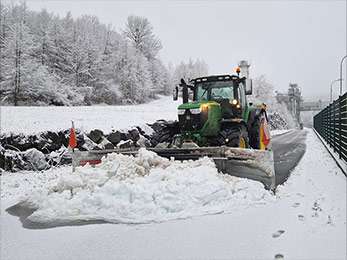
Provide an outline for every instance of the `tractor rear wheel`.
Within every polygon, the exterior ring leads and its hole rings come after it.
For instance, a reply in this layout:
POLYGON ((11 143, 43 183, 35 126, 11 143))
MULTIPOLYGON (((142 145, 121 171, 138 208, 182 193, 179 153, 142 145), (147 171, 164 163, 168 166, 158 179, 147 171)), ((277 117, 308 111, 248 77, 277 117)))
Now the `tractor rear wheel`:
POLYGON ((259 149, 264 150, 266 149, 266 147, 262 141, 262 139, 264 128, 265 115, 266 114, 262 113, 260 115, 254 118, 254 120, 251 125, 250 132, 250 146, 255 149, 259 149))
POLYGON ((234 126, 230 128, 224 129, 222 135, 226 137, 225 140, 225 142, 228 147, 232 147, 247 148, 249 147, 249 141, 247 129, 244 125, 237 125, 239 126, 234 126))

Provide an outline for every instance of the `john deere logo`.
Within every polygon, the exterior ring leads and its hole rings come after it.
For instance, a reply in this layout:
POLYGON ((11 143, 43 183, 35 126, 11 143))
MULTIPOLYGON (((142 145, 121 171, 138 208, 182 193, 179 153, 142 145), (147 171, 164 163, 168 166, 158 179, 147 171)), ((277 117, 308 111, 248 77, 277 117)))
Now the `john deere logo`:
POLYGON ((191 119, 190 115, 187 115, 186 118, 186 120, 190 120, 191 119))

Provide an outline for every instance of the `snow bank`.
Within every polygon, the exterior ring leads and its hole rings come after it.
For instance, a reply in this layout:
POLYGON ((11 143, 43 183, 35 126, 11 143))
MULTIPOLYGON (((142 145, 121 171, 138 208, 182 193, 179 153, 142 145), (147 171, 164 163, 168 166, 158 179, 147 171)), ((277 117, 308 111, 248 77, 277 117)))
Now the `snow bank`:
POLYGON ((29 218, 32 221, 45 223, 52 222, 60 222, 82 220, 100 220, 117 223, 141 223, 158 222, 207 214, 214 214, 224 212, 228 212, 253 205, 270 203, 274 200, 270 192, 265 190, 261 183, 218 173, 213 161, 207 157, 196 161, 188 161, 180 162, 163 158, 154 153, 141 148, 136 158, 119 154, 111 154, 94 168, 88 165, 83 167, 77 167, 73 174, 64 174, 56 185, 26 198, 21 205, 37 209, 29 218))

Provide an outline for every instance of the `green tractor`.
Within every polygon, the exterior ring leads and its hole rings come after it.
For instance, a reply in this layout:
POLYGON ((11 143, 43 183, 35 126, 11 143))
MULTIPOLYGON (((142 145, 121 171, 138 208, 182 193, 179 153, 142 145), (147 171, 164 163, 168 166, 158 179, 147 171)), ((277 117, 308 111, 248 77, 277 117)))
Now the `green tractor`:
MULTIPOLYGON (((265 150, 269 141, 269 135, 265 136, 264 129, 266 130, 266 108, 265 104, 259 105, 247 104, 246 95, 252 94, 252 88, 251 81, 248 77, 248 65, 246 61, 242 61, 240 66, 246 70, 245 76, 240 77, 241 68, 237 68, 237 75, 225 75, 202 77, 191 80, 192 85, 188 85, 182 78, 180 86, 182 88, 183 104, 178 107, 178 126, 180 133, 174 137, 174 144, 180 147, 183 143, 192 142, 196 143, 199 147, 218 146, 222 146, 260 149, 265 150), (188 103, 189 88, 193 95, 193 101, 188 103)), ((174 93, 174 100, 178 99, 178 85, 174 93)))
MULTIPOLYGON (((202 157, 211 157, 219 171, 234 176, 251 179, 262 182, 267 189, 274 189, 275 182, 274 156, 272 151, 266 148, 271 137, 266 124, 266 105, 259 105, 247 104, 246 95, 253 93, 251 81, 248 77, 248 64, 245 60, 240 63, 241 69, 237 68, 237 75, 225 75, 196 78, 189 85, 182 79, 180 85, 175 88, 174 99, 177 101, 179 86, 182 90, 183 104, 178 107, 178 121, 171 122, 160 120, 158 130, 152 136, 152 148, 146 149, 152 151, 163 157, 178 160, 196 160, 202 157), (193 101, 189 102, 190 93, 193 97, 193 101)), ((101 158, 109 153, 119 153, 136 156, 139 148, 132 147, 130 148, 81 152, 76 150, 72 155, 73 167, 83 165, 87 162, 91 164, 99 163, 101 158)))

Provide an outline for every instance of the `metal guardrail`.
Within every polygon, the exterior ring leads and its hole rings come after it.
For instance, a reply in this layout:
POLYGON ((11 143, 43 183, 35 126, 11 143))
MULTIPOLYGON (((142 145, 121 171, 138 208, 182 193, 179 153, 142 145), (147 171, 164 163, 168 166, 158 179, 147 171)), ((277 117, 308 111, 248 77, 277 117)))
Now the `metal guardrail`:
POLYGON ((341 96, 331 104, 325 108, 320 112, 314 116, 314 128, 319 134, 339 156, 340 159, 347 163, 347 92, 341 96))

